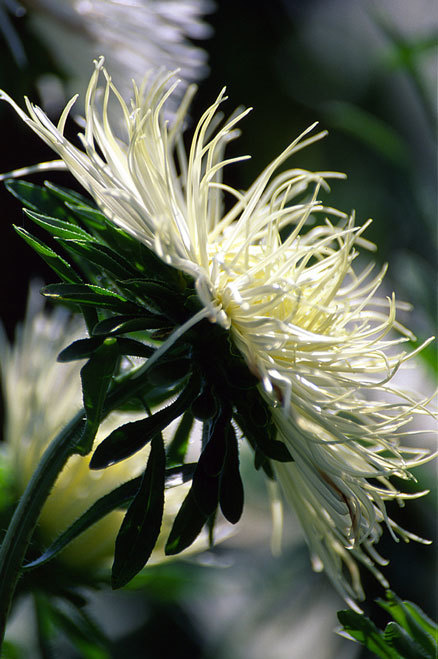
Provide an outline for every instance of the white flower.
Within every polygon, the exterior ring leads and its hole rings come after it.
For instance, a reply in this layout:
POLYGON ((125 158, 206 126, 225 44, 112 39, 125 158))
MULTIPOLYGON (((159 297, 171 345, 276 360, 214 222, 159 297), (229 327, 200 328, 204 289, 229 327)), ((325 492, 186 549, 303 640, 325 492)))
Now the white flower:
MULTIPOLYGON (((148 70, 172 70, 179 67, 184 84, 179 90, 182 96, 186 84, 201 79, 207 72, 207 53, 188 39, 203 40, 211 34, 211 27, 202 20, 205 14, 211 12, 214 5, 207 0, 21 0, 21 4, 28 10, 31 23, 54 54, 56 61, 61 63, 64 69, 74 77, 74 86, 70 85, 70 89, 85 89, 88 79, 84 80, 84 72, 90 60, 103 54, 106 58, 119 89, 126 99, 130 96, 132 78, 141 81, 148 70)), ((177 97, 173 104, 177 108, 177 97)))
POLYGON ((224 99, 224 90, 200 119, 187 153, 181 133, 188 102, 183 102, 171 128, 162 119, 163 106, 172 90, 166 91, 169 78, 158 78, 146 91, 135 88, 131 108, 124 103, 99 60, 89 86, 85 104, 85 134, 80 136, 84 152, 71 144, 62 133, 73 99, 55 127, 40 109, 27 102, 28 116, 6 95, 2 95, 34 131, 49 144, 110 220, 136 237, 168 263, 192 275, 204 310, 203 315, 229 329, 251 371, 259 377, 261 394, 270 402, 279 438, 287 447, 295 462, 273 465, 283 490, 301 520, 316 564, 323 565, 336 587, 349 602, 362 596, 355 560, 365 563, 380 578, 373 562, 382 562, 373 547, 382 532, 381 522, 406 539, 412 538, 387 517, 384 501, 408 498, 389 483, 390 477, 413 478, 409 470, 427 459, 428 450, 401 445, 411 418, 428 412, 424 403, 390 385, 395 372, 411 356, 399 347, 413 336, 396 321, 396 302, 375 296, 386 268, 372 276, 372 265, 359 269, 352 268, 360 247, 373 248, 361 235, 367 226, 354 227, 354 217, 325 206, 317 199, 321 189, 328 189, 326 178, 342 176, 336 173, 310 172, 297 168, 276 173, 285 160, 324 135, 307 136, 313 126, 290 145, 260 175, 246 193, 235 190, 221 180, 224 167, 245 157, 224 160, 224 148, 237 134, 235 126, 247 111, 239 112, 219 128, 218 108, 224 99), (118 101, 126 129, 125 142, 115 138, 107 117, 111 96, 118 101), (107 77, 101 111, 95 99, 101 71, 107 77), (236 202, 224 211, 224 192, 236 202), (343 573, 343 563, 351 570, 351 582, 343 573), (401 336, 394 338, 389 331, 397 330, 401 336))
MULTIPOLYGON (((50 314, 42 310, 38 293, 34 287, 30 295, 25 321, 17 330, 14 344, 10 346, 0 324, 0 345, 1 371, 6 413, 5 433, 6 459, 13 473, 17 496, 23 492, 48 444, 80 408, 82 403, 80 373, 83 362, 58 363, 56 355, 69 343, 85 335, 85 329, 77 317, 71 318, 64 309, 56 309, 50 314)), ((43 508, 38 525, 38 536, 44 545, 48 545, 100 498, 125 482, 141 474, 145 467, 149 451, 147 447, 127 460, 98 471, 90 471, 89 466, 90 457, 72 456, 58 478, 43 508)), ((107 566, 114 553, 114 542, 124 515, 121 509, 110 513, 80 535, 61 552, 60 557, 64 563, 86 570, 107 566)), ((160 537, 148 564, 164 561, 164 544, 176 514, 189 488, 189 482, 165 490, 165 506, 160 537)), ((95 446, 118 426, 145 416, 140 414, 114 412, 100 425, 95 446)), ((190 550, 195 551, 206 549, 209 544, 205 533, 190 550)))

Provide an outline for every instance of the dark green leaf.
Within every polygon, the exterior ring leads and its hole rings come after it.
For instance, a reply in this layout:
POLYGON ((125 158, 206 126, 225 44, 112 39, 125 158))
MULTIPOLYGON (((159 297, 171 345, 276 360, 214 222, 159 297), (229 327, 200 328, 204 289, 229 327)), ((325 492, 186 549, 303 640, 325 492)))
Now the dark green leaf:
POLYGON ((135 272, 127 261, 113 250, 105 245, 101 243, 90 240, 80 240, 76 239, 65 240, 61 241, 64 246, 70 253, 77 254, 87 262, 95 265, 99 271, 102 269, 115 279, 127 279, 135 274, 135 272))
POLYGON ((44 184, 45 188, 49 191, 50 195, 55 197, 63 201, 63 203, 78 204, 82 205, 91 209, 92 211, 93 207, 89 205, 94 203, 92 200, 88 199, 84 196, 78 192, 61 186, 57 186, 49 181, 45 181, 44 184))
MULTIPOLYGON (((98 500, 69 527, 57 537, 55 541, 45 550, 43 554, 33 561, 23 566, 24 571, 34 569, 47 563, 55 557, 69 544, 81 534, 112 511, 125 508, 131 502, 138 491, 142 480, 142 475, 124 483, 98 500)), ((171 488, 191 479, 196 465, 192 463, 166 469, 166 488, 171 488)))
POLYGON ((84 407, 86 412, 86 425, 80 441, 76 448, 79 453, 85 455, 91 450, 93 441, 101 420, 105 399, 119 355, 116 340, 108 337, 104 342, 93 354, 89 361, 85 364, 81 370, 81 375, 84 407))
POLYGON ((100 469, 105 468, 123 460, 131 456, 140 450, 153 438, 154 434, 162 430, 160 420, 163 424, 168 425, 167 421, 160 417, 156 419, 159 413, 154 414, 154 415, 138 421, 126 423, 116 429, 101 442, 94 452, 90 465, 90 469, 100 469))
POLYGON ((395 622, 399 623, 400 626, 409 633, 412 638, 423 650, 426 656, 434 657, 437 651, 438 631, 438 626, 432 621, 415 605, 410 602, 401 600, 396 594, 391 591, 386 592, 387 601, 378 600, 378 604, 383 608, 390 613, 395 622))
POLYGON ((403 659, 434 659, 434 655, 425 652, 420 645, 415 642, 410 636, 408 632, 395 622, 389 622, 386 627, 383 635, 384 639, 398 654, 397 656, 403 657, 403 659))
POLYGON ((52 284, 45 287, 42 291, 43 295, 52 299, 74 303, 80 305, 90 305, 95 308, 98 307, 109 309, 121 313, 138 312, 138 308, 136 307, 125 298, 107 289, 98 286, 87 284, 52 284))
POLYGON ((224 465, 226 450, 227 435, 230 431, 230 414, 228 410, 225 411, 221 410, 214 419, 205 422, 204 427, 206 431, 206 443, 198 462, 193 478, 191 491, 199 507, 207 517, 216 510, 219 500, 219 493, 220 475, 224 465))
POLYGON ((274 481, 276 478, 272 466, 271 462, 266 456, 256 449, 254 455, 254 465, 256 470, 263 469, 266 475, 269 479, 274 481))
POLYGON ((84 612, 80 608, 67 613, 60 608, 50 603, 51 612, 50 613, 55 629, 60 630, 66 635, 77 649, 83 659, 110 659, 110 652, 106 649, 109 644, 102 632, 93 624, 89 620, 84 612))
POLYGON ((205 386, 198 397, 196 398, 191 407, 192 414, 197 419, 203 421, 213 418, 218 413, 218 404, 215 395, 214 395, 210 386, 205 386))
POLYGON ((81 281, 80 277, 76 274, 71 265, 50 248, 43 243, 24 229, 21 228, 14 225, 15 230, 42 258, 58 275, 64 281, 69 284, 79 283, 81 281))
POLYGON ((179 553, 191 545, 198 536, 207 520, 207 518, 198 506, 190 489, 175 519, 165 547, 165 555, 174 555, 179 553))
POLYGON ((12 194, 28 208, 37 212, 47 214, 52 217, 56 217, 62 219, 68 219, 69 215, 67 210, 64 205, 55 198, 43 187, 18 179, 12 179, 5 182, 5 186, 8 190, 12 194))
POLYGON ((191 369, 192 363, 188 356, 174 359, 167 359, 161 360, 151 367, 148 372, 148 376, 151 383, 159 386, 168 385, 174 382, 176 382, 187 376, 191 369))
POLYGON ((176 401, 152 415, 139 421, 131 422, 119 427, 106 437, 96 449, 90 463, 90 469, 101 469, 127 458, 143 448, 153 437, 169 425, 172 421, 186 410, 197 393, 199 385, 199 379, 193 376, 176 401))
POLYGON ((415 604, 405 600, 403 603, 409 614, 411 622, 410 623, 415 640, 421 644, 433 656, 438 654, 438 625, 433 621, 415 604))
POLYGON ((117 347, 119 351, 120 355, 132 356, 137 357, 147 358, 151 356, 156 349, 139 341, 133 339, 122 337, 116 337, 117 347))
POLYGON ((390 591, 386 591, 386 601, 377 600, 378 604, 393 616, 394 622, 390 621, 383 632, 377 629, 372 621, 362 615, 348 611, 340 611, 337 616, 347 632, 354 638, 381 657, 412 659, 435 659, 438 654, 437 634, 438 626, 426 616, 418 606, 408 601, 403 601, 390 591))
POLYGON ((75 203, 74 201, 70 201, 65 204, 75 215, 79 217, 90 230, 101 234, 107 230, 108 222, 102 212, 84 203, 75 203))
POLYGON ((226 378, 228 382, 233 388, 242 389, 249 389, 257 386, 260 382, 259 378, 252 374, 247 365, 242 359, 233 358, 227 366, 226 373, 226 378))
POLYGON ((163 442, 161 435, 155 435, 151 444, 151 450, 146 469, 139 489, 126 514, 116 540, 114 562, 112 570, 112 588, 120 588, 130 581, 146 564, 152 552, 160 533, 164 504, 165 466, 165 454, 163 442))
POLYGON ((175 291, 175 288, 167 284, 150 279, 144 278, 136 278, 117 282, 120 289, 129 299, 135 303, 143 306, 151 312, 159 315, 163 315, 178 323, 185 320, 184 300, 180 292, 175 291))
POLYGON ((104 319, 98 323, 93 329, 93 335, 114 335, 159 328, 168 323, 167 319, 153 314, 147 314, 142 311, 142 315, 135 317, 127 315, 119 315, 104 319))
POLYGON ((141 477, 137 477, 123 484, 108 494, 103 496, 97 501, 80 517, 53 542, 50 546, 39 558, 24 566, 25 570, 33 569, 42 565, 48 562, 63 550, 66 546, 87 529, 112 511, 122 507, 134 497, 140 486, 141 481, 141 477))
POLYGON ((381 633, 372 621, 363 615, 350 610, 343 610, 338 612, 338 618, 344 629, 348 634, 358 641, 377 656, 383 659, 400 659, 399 655, 388 645, 383 638, 381 633))
POLYGON ((29 210, 24 209, 25 214, 37 224, 56 237, 67 239, 84 240, 90 240, 91 236, 85 231, 79 227, 77 225, 67 221, 54 218, 29 210))
POLYGON ((184 461, 188 446, 190 437, 190 433, 193 426, 194 420, 193 415, 188 411, 183 414, 183 415, 172 440, 167 450, 167 464, 170 466, 182 464, 184 461))
POLYGON ((246 392, 246 397, 236 397, 236 404, 237 410, 235 418, 243 433, 253 446, 257 447, 266 457, 282 462, 294 461, 285 444, 275 438, 276 430, 269 410, 265 402, 255 390, 246 392))
MULTIPOLYGON (((90 357, 104 341, 104 336, 100 337, 94 337, 76 340, 62 351, 57 357, 57 361, 62 362, 67 362, 90 357)), ((132 339, 118 337, 115 339, 118 352, 120 356, 125 355, 140 357, 150 357, 154 350, 154 348, 132 339)))
POLYGON ((240 474, 239 463, 238 445, 235 431, 230 423, 226 437, 226 444, 227 448, 220 481, 220 488, 219 499, 222 512, 227 520, 234 524, 238 522, 243 512, 244 498, 244 493, 242 481, 240 474))
POLYGON ((57 358, 57 362, 68 362, 80 359, 89 358, 103 342, 104 338, 96 338, 87 338, 76 340, 60 352, 57 358))

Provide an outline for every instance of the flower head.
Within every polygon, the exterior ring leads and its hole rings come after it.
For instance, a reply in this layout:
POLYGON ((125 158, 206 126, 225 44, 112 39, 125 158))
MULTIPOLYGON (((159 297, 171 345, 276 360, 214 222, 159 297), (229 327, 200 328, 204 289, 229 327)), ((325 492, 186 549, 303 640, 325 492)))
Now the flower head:
POLYGON ((278 439, 285 444, 294 462, 273 465, 285 496, 299 515, 316 565, 322 565, 342 595, 351 602, 362 596, 355 560, 365 563, 383 581, 374 564, 382 561, 373 546, 382 534, 382 523, 405 539, 413 538, 388 518, 384 501, 407 498, 390 483, 390 478, 412 479, 410 468, 425 461, 429 451, 400 444, 412 417, 428 413, 425 403, 391 385, 392 377, 410 356, 399 345, 413 336, 396 321, 396 299, 376 296, 386 268, 373 275, 373 265, 355 268, 359 247, 374 248, 362 235, 367 225, 356 228, 352 217, 319 202, 320 191, 328 188, 327 179, 343 176, 332 172, 311 172, 296 168, 277 171, 296 152, 324 136, 306 131, 276 158, 244 193, 222 182, 224 166, 246 158, 224 159, 225 146, 237 135, 236 124, 248 111, 240 111, 221 126, 217 110, 225 98, 223 90, 199 121, 187 153, 183 140, 183 126, 190 90, 170 127, 162 118, 163 106, 174 88, 168 89, 168 77, 158 78, 146 88, 135 88, 131 108, 125 104, 99 60, 89 85, 85 105, 85 134, 80 136, 84 151, 74 146, 62 134, 72 100, 55 127, 39 109, 27 102, 28 116, 7 95, 2 95, 38 135, 56 151, 71 172, 95 200, 108 219, 138 239, 169 264, 191 275, 206 318, 227 328, 250 369, 260 380, 259 390, 270 405, 278 439), (111 97, 118 101, 125 125, 125 142, 116 138, 107 115, 111 97), (107 80, 99 102, 98 83, 102 72, 107 80), (235 199, 229 210, 224 210, 224 194, 235 199), (350 570, 351 580, 343 575, 343 563, 350 570))
MULTIPOLYGON (((155 70, 180 68, 183 81, 180 90, 181 96, 186 85, 203 77, 207 69, 207 55, 204 50, 190 42, 190 39, 202 40, 209 36, 211 29, 202 19, 205 14, 211 11, 213 5, 207 0, 134 0, 24 0, 20 3, 24 12, 28 9, 32 26, 42 36, 44 43, 49 45, 67 72, 74 76, 74 89, 87 87, 83 74, 85 65, 93 58, 103 53, 107 59, 122 94, 129 96, 132 78, 139 80, 147 69, 155 70)), ((9 40, 16 56, 25 60, 19 38, 14 34, 9 40)), ((4 30, 9 27, 5 20, 4 30)), ((174 106, 178 106, 176 96, 174 106)))

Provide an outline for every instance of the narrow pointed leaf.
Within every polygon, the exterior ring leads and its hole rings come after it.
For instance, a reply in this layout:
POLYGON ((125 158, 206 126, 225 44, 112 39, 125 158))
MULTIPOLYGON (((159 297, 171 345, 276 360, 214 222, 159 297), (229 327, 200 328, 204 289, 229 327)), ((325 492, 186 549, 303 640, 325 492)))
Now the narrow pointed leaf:
POLYGON ((154 436, 165 428, 177 417, 183 413, 197 394, 199 382, 193 377, 189 382, 176 401, 152 415, 144 419, 122 425, 105 438, 96 449, 90 462, 90 469, 100 469, 125 459, 142 449, 154 436))
POLYGON ((165 547, 165 555, 174 555, 179 553, 188 547, 194 542, 201 531, 208 518, 200 509, 190 489, 175 519, 165 547))
POLYGON ((222 471, 225 459, 226 449, 226 436, 229 431, 230 414, 226 411, 220 411, 215 418, 205 424, 203 428, 207 427, 207 442, 200 456, 193 478, 191 491, 199 507, 208 518, 216 509, 219 501, 219 495, 220 475, 222 471))
POLYGON ((192 367, 192 363, 188 355, 181 358, 163 360, 153 366, 148 373, 149 380, 154 384, 160 386, 169 385, 173 382, 176 382, 187 376, 192 367))
POLYGON ((85 231, 76 225, 70 222, 38 213, 28 209, 24 209, 25 214, 37 224, 54 236, 59 238, 81 240, 89 240, 93 238, 85 231))
POLYGON ((14 196, 28 208, 36 212, 47 214, 52 217, 56 217, 62 219, 68 219, 69 214, 63 203, 52 196, 49 191, 42 187, 19 179, 12 179, 5 182, 5 186, 8 190, 14 196))
POLYGON ((401 659, 396 651, 389 646, 385 641, 382 634, 376 626, 370 619, 363 615, 350 610, 338 611, 338 618, 344 629, 348 634, 363 645, 381 659, 401 659))
POLYGON ((45 181, 44 186, 48 191, 51 196, 61 200, 65 204, 69 203, 79 205, 77 204, 83 205, 88 208, 93 209, 93 200, 88 199, 77 191, 62 187, 63 186, 58 186, 49 181, 45 181))
MULTIPOLYGON (((98 500, 69 527, 57 537, 55 541, 38 558, 23 566, 24 571, 35 569, 47 563, 59 554, 68 544, 101 519, 115 510, 126 509, 138 491, 142 480, 142 475, 124 483, 98 500)), ((165 475, 165 488, 172 488, 191 479, 196 465, 192 463, 166 469, 165 475)))
POLYGON ((437 645, 438 639, 438 626, 432 621, 415 605, 410 602, 401 600, 396 594, 391 591, 387 591, 386 596, 388 601, 378 600, 378 604, 387 611, 389 612, 395 622, 408 632, 414 641, 423 649, 427 656, 434 657, 438 649, 437 645))
POLYGON ((76 273, 68 262, 66 261, 48 246, 24 229, 14 225, 15 230, 26 242, 52 269, 64 282, 70 284, 81 283, 81 278, 76 273))
POLYGON ((90 357, 104 341, 103 337, 93 338, 78 339, 61 351, 57 357, 57 361, 62 363, 82 359, 86 359, 90 357))
POLYGON ((438 625, 431 620, 418 606, 413 603, 405 600, 403 603, 409 613, 410 619, 410 625, 413 631, 413 635, 415 639, 431 656, 438 655, 438 625))
POLYGON ((101 498, 97 501, 80 517, 67 529, 61 534, 57 538, 43 554, 37 559, 25 565, 23 569, 27 570, 34 569, 48 562, 57 555, 71 542, 82 533, 98 521, 111 512, 122 507, 125 504, 133 499, 140 486, 142 477, 140 476, 125 483, 101 498))
POLYGON ((189 443, 191 429, 192 429, 194 421, 193 415, 188 411, 183 414, 183 415, 171 442, 168 447, 167 452, 167 462, 168 466, 183 464, 189 443))
POLYGON ((111 380, 119 355, 117 347, 116 340, 111 338, 105 340, 103 344, 96 350, 88 361, 81 370, 81 376, 84 406, 86 413, 86 425, 82 436, 77 448, 78 452, 85 455, 91 450, 93 441, 101 420, 105 400, 111 380))
POLYGON ((135 317, 127 315, 119 315, 109 318, 104 319, 96 324, 93 330, 93 335, 114 335, 159 328, 168 325, 169 321, 163 317, 152 314, 147 314, 142 311, 142 315, 135 317))
POLYGON ((285 444, 275 438, 275 428, 269 411, 266 404, 256 391, 251 390, 247 392, 246 400, 240 397, 236 397, 236 403, 237 411, 234 416, 236 421, 249 441, 256 446, 266 457, 282 462, 287 462, 294 461, 285 444))
POLYGON ((384 640, 399 654, 397 655, 404 658, 402 659, 434 659, 433 655, 426 653, 419 644, 414 641, 407 631, 398 624, 394 622, 389 622, 386 627, 383 636, 384 640))
POLYGON ((167 284, 150 279, 142 278, 135 278, 125 281, 118 281, 117 284, 127 297, 137 304, 140 304, 153 313, 166 316, 176 322, 182 322, 185 318, 186 313, 182 301, 181 294, 172 287, 167 284))
POLYGON ((96 208, 94 208, 84 203, 76 203, 73 201, 66 201, 66 205, 74 214, 78 216, 89 229, 101 233, 107 229, 107 221, 104 215, 96 208))
POLYGON ((236 434, 233 427, 229 424, 226 438, 227 442, 227 448, 220 481, 220 491, 219 495, 220 507, 226 519, 234 524, 238 522, 243 512, 244 500, 244 493, 242 480, 240 474, 239 463, 238 444, 236 434))
POLYGON ((98 270, 103 269, 115 279, 127 279, 136 274, 127 261, 113 250, 101 243, 89 239, 85 240, 79 240, 73 236, 72 239, 68 239, 61 241, 64 247, 71 253, 77 254, 86 261, 94 264, 98 270))
POLYGON ((116 589, 125 585, 142 569, 149 559, 160 533, 164 504, 165 468, 165 454, 163 442, 161 435, 156 435, 152 440, 150 453, 147 466, 139 489, 126 514, 116 540, 114 561, 112 571, 112 587, 116 589))
POLYGON ((99 307, 108 309, 120 313, 138 312, 138 308, 125 298, 109 290, 96 285, 86 284, 52 284, 45 287, 42 291, 43 295, 54 300, 62 300, 80 305, 90 305, 95 308, 99 307))
POLYGON ((203 388, 200 394, 192 404, 191 409, 194 417, 199 420, 203 421, 214 418, 218 411, 218 404, 215 396, 209 385, 203 388))
POLYGON ((151 346, 145 344, 139 341, 133 339, 122 337, 116 337, 117 347, 119 351, 120 355, 124 355, 128 356, 137 357, 148 358, 154 353, 155 349, 151 346))
MULTIPOLYGON (((90 357, 104 341, 104 336, 100 337, 95 337, 80 339, 75 341, 64 349, 57 357, 57 361, 62 362, 67 362, 90 357)), ((118 337, 115 339, 118 352, 120 356, 124 355, 149 358, 154 351, 154 348, 132 339, 118 337)))

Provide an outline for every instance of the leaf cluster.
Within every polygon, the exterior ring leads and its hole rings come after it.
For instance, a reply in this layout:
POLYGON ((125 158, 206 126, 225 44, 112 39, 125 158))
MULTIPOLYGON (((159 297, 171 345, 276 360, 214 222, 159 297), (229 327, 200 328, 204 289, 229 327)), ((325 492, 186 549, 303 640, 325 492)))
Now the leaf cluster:
POLYGON ((114 589, 125 585, 142 569, 151 555, 161 529, 165 489, 179 482, 190 481, 190 488, 174 520, 165 548, 166 555, 177 554, 190 546, 205 526, 209 529, 211 538, 219 509, 229 522, 236 523, 243 512, 244 495, 239 466, 239 433, 246 437, 255 452, 255 465, 273 477, 270 459, 288 462, 291 458, 284 444, 276 439, 270 408, 260 395, 258 378, 251 374, 226 330, 203 319, 166 349, 154 355, 160 345, 201 308, 191 278, 165 263, 139 241, 107 221, 103 214, 79 194, 47 184, 43 187, 12 180, 6 187, 25 204, 25 215, 51 236, 45 242, 25 229, 15 227, 17 231, 55 271, 62 283, 48 285, 41 292, 48 298, 82 312, 90 336, 73 342, 57 356, 60 361, 87 360, 81 371, 84 408, 84 421, 81 435, 74 448, 75 452, 84 455, 90 452, 101 421, 114 409, 142 409, 145 417, 116 428, 95 449, 90 464, 91 469, 102 469, 131 456, 150 444, 150 451, 143 475, 122 485, 95 503, 37 559, 27 565, 27 569, 39 567, 54 557, 76 536, 112 510, 123 507, 126 511, 116 542, 112 579, 114 589), (202 427, 202 450, 196 463, 185 462, 189 440, 195 421, 202 427), (175 419, 180 419, 171 440, 164 442, 163 433, 175 419))
POLYGON ((350 610, 338 611, 338 618, 345 632, 351 637, 363 645, 377 656, 383 659, 434 659, 438 654, 438 626, 414 603, 407 601, 403 601, 393 592, 387 591, 385 600, 377 600, 378 604, 389 613, 392 619, 386 626, 384 631, 379 630, 370 618, 350 610))

